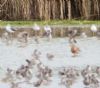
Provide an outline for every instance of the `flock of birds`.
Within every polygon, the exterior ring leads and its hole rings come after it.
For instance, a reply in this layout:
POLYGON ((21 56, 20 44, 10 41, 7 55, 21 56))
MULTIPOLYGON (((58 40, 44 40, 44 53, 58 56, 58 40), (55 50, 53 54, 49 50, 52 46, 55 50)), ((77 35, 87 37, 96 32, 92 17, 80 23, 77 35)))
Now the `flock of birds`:
MULTIPOLYGON (((77 44, 76 38, 78 31, 79 30, 74 29, 70 29, 72 28, 68 29, 68 33, 69 41, 71 52, 73 55, 73 57, 77 56, 79 54, 80 50, 80 49, 77 44)), ((6 31, 3 36, 4 39, 2 40, 6 39, 6 42, 8 46, 10 42, 11 43, 13 40, 13 36, 14 38, 13 34, 17 31, 15 30, 19 30, 15 28, 16 29, 12 28, 10 24, 8 24, 5 29, 6 31)), ((17 40, 22 43, 27 45, 29 34, 28 32, 24 31, 23 31, 19 33, 17 37, 17 40)), ((52 41, 52 30, 50 26, 49 25, 45 25, 47 26, 44 26, 44 31, 45 31, 43 35, 44 36, 46 36, 50 42, 51 39, 52 41)), ((35 31, 35 35, 34 40, 38 45, 39 41, 39 37, 38 33, 41 29, 40 26, 35 23, 33 27, 31 28, 35 31)), ((95 34, 99 37, 100 37, 100 32, 97 28, 96 25, 92 25, 90 28, 93 33, 93 37, 95 34)), ((87 36, 85 32, 82 32, 81 35, 82 37, 86 38, 87 36)))
MULTIPOLYGON (((40 53, 38 50, 34 50, 33 54, 32 55, 31 59, 26 59, 25 62, 26 62, 25 64, 20 66, 18 69, 14 70, 13 70, 9 68, 7 68, 7 71, 4 78, 3 77, 2 82, 7 82, 11 84, 11 88, 20 88, 19 85, 25 83, 30 84, 28 85, 33 85, 34 87, 38 87, 42 85, 46 85, 52 80, 50 79, 52 76, 52 69, 51 69, 47 66, 44 65, 40 60, 41 51, 40 53), (33 78, 36 78, 35 81, 31 82, 33 78), (33 72, 35 68, 35 72, 33 74, 33 72)), ((50 54, 47 53, 47 58, 49 59, 54 57, 50 57, 50 54), (49 58, 48 56, 49 54, 49 58)))
MULTIPOLYGON (((33 85, 35 87, 40 87, 42 85, 48 85, 52 82, 51 78, 54 76, 55 70, 49 67, 44 65, 41 61, 40 58, 41 52, 37 51, 39 50, 34 50, 33 54, 31 59, 26 59, 25 64, 20 66, 18 69, 14 70, 7 68, 7 71, 4 78, 2 80, 3 82, 7 82, 11 84, 11 88, 20 88, 19 85, 25 83, 30 84, 28 85, 33 85), (35 81, 31 80, 35 78, 36 78, 35 81), (34 74, 34 68, 36 72, 34 74)), ((70 88, 73 84, 77 82, 78 78, 81 76, 83 80, 83 84, 85 85, 85 88, 100 88, 100 81, 99 83, 100 77, 100 68, 99 66, 95 66, 93 67, 88 65, 89 66, 85 66, 87 67, 81 70, 77 68, 73 67, 66 67, 59 69, 58 74, 61 80, 60 81, 60 85, 64 85, 66 88, 70 88)), ((68 30, 68 34, 70 47, 72 53, 74 57, 78 55, 80 51, 80 49, 77 45, 76 34, 77 36, 77 30, 68 30)), ((4 34, 7 40, 9 40, 8 37, 9 34, 10 36, 10 41, 12 38, 12 36, 16 29, 14 29, 9 25, 7 25, 5 29, 6 29, 7 33, 6 31, 5 34, 4 34)), ((45 36, 49 37, 48 38, 48 40, 51 40, 52 38, 52 31, 50 27, 48 25, 44 27, 45 32, 45 36)), ((37 34, 40 29, 40 27, 36 24, 34 24, 33 29, 35 32, 35 40, 38 44, 39 43, 38 39, 38 35, 37 34)), ((28 43, 27 36, 28 38, 28 33, 26 32, 21 32, 21 34, 19 36, 20 41, 24 39, 25 44, 27 41, 28 43)), ((96 32, 98 36, 100 36, 100 32, 98 31, 96 26, 94 25, 91 26, 91 30, 93 33, 93 37, 96 32)), ((48 60, 52 60, 54 57, 54 55, 49 53, 46 54, 48 60)), ((84 31, 82 34, 83 37, 87 37, 86 33, 84 31)))
MULTIPOLYGON (((35 49, 30 59, 26 59, 25 62, 26 63, 22 65, 15 70, 14 68, 14 70, 9 68, 7 68, 5 76, 1 81, 6 83, 10 83, 11 87, 12 88, 23 88, 19 85, 26 83, 28 85, 32 85, 30 86, 37 87, 46 86, 50 85, 53 81, 52 79, 56 72, 57 72, 57 74, 60 80, 59 79, 59 84, 57 85, 62 85, 66 87, 67 88, 71 88, 72 85, 76 83, 77 83, 79 78, 82 78, 82 82, 85 87, 86 88, 100 88, 100 66, 92 66, 88 65, 84 68, 81 69, 76 67, 71 66, 59 68, 58 71, 56 68, 56 70, 47 66, 42 63, 40 58, 41 54, 41 52, 36 49, 35 49)), ((47 52, 47 59, 49 59, 48 54, 47 52)))
MULTIPOLYGON (((12 42, 14 35, 14 33, 19 29, 11 27, 11 26, 9 23, 5 28, 5 32, 4 32, 2 37, 4 41, 5 39, 7 43, 12 42)), ((26 31, 22 31, 18 33, 17 37, 18 41, 26 43, 28 42, 29 33, 26 31)), ((52 32, 51 27, 49 25, 45 25, 47 26, 44 26, 44 30, 45 32, 43 36, 46 36, 48 39, 49 40, 53 39, 52 38, 52 33, 51 35, 52 32)), ((33 27, 32 28, 35 33, 35 38, 34 39, 36 43, 39 43, 39 41, 38 38, 39 40, 38 36, 39 38, 38 33, 41 29, 40 26, 39 26, 35 23, 33 27)))
MULTIPOLYGON (((71 52, 73 55, 71 56, 76 57, 78 55, 81 50, 80 49, 77 44, 76 35, 77 37, 78 30, 74 29, 68 29, 68 33, 69 41, 71 52)), ((100 37, 100 32, 97 28, 96 25, 92 25, 90 28, 93 34, 94 37, 96 35, 99 39, 100 37)), ((82 32, 81 35, 81 37, 86 38, 87 38, 87 36, 85 32, 82 32)))

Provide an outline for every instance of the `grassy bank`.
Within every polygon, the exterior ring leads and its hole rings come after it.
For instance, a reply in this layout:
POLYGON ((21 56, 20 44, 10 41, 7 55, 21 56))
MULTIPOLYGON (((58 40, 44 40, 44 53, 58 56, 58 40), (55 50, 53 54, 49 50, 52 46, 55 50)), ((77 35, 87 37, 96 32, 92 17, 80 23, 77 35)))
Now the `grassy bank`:
POLYGON ((11 24, 13 26, 31 26, 35 23, 37 23, 37 24, 42 26, 47 24, 50 25, 83 25, 81 24, 86 25, 95 24, 99 25, 100 23, 100 21, 93 21, 79 20, 52 20, 50 21, 0 21, 0 26, 6 26, 7 24, 11 24))

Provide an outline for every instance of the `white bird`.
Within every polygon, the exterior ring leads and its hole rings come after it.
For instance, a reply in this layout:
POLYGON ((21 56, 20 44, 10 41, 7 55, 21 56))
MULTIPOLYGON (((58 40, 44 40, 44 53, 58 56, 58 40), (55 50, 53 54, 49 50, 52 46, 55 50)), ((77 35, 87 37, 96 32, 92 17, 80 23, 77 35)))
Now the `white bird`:
POLYGON ((12 33, 14 32, 14 29, 13 31, 10 24, 9 23, 6 27, 6 31, 12 33))
POLYGON ((47 33, 49 30, 50 34, 52 32, 50 26, 45 26, 44 29, 47 33))
POLYGON ((40 27, 35 23, 33 27, 33 30, 38 31, 40 30, 40 27))
POLYGON ((40 29, 40 27, 35 23, 33 27, 33 29, 35 32, 35 39, 34 39, 36 43, 39 43, 38 32, 40 29))
POLYGON ((93 32, 97 32, 97 28, 96 25, 92 25, 91 28, 92 33, 93 32))
POLYGON ((87 36, 85 32, 82 32, 81 35, 83 38, 87 38, 87 36))
POLYGON ((78 30, 75 29, 73 30, 75 35, 77 34, 78 30))
POLYGON ((52 32, 51 27, 47 25, 47 26, 44 27, 44 29, 46 33, 46 34, 48 37, 50 41, 52 38, 52 33, 51 35, 52 32))

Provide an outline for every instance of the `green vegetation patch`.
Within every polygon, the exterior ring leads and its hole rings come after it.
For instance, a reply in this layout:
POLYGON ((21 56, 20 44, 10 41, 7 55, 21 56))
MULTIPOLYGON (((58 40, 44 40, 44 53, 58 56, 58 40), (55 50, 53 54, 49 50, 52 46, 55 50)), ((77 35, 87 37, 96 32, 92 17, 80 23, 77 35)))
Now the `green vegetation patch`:
POLYGON ((13 26, 31 26, 35 23, 36 23, 41 26, 46 25, 83 25, 81 24, 86 25, 95 24, 99 25, 100 23, 100 21, 94 21, 80 20, 51 20, 49 21, 0 21, 0 26, 3 27, 1 26, 6 26, 7 24, 11 24, 13 26))

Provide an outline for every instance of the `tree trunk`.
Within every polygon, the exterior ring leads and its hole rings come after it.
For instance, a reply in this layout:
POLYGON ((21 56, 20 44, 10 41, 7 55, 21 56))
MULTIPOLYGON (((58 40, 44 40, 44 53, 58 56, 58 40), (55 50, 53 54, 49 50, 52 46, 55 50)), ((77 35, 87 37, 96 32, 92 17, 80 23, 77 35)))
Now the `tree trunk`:
POLYGON ((68 2, 68 19, 71 20, 71 0, 66 1, 68 2))

